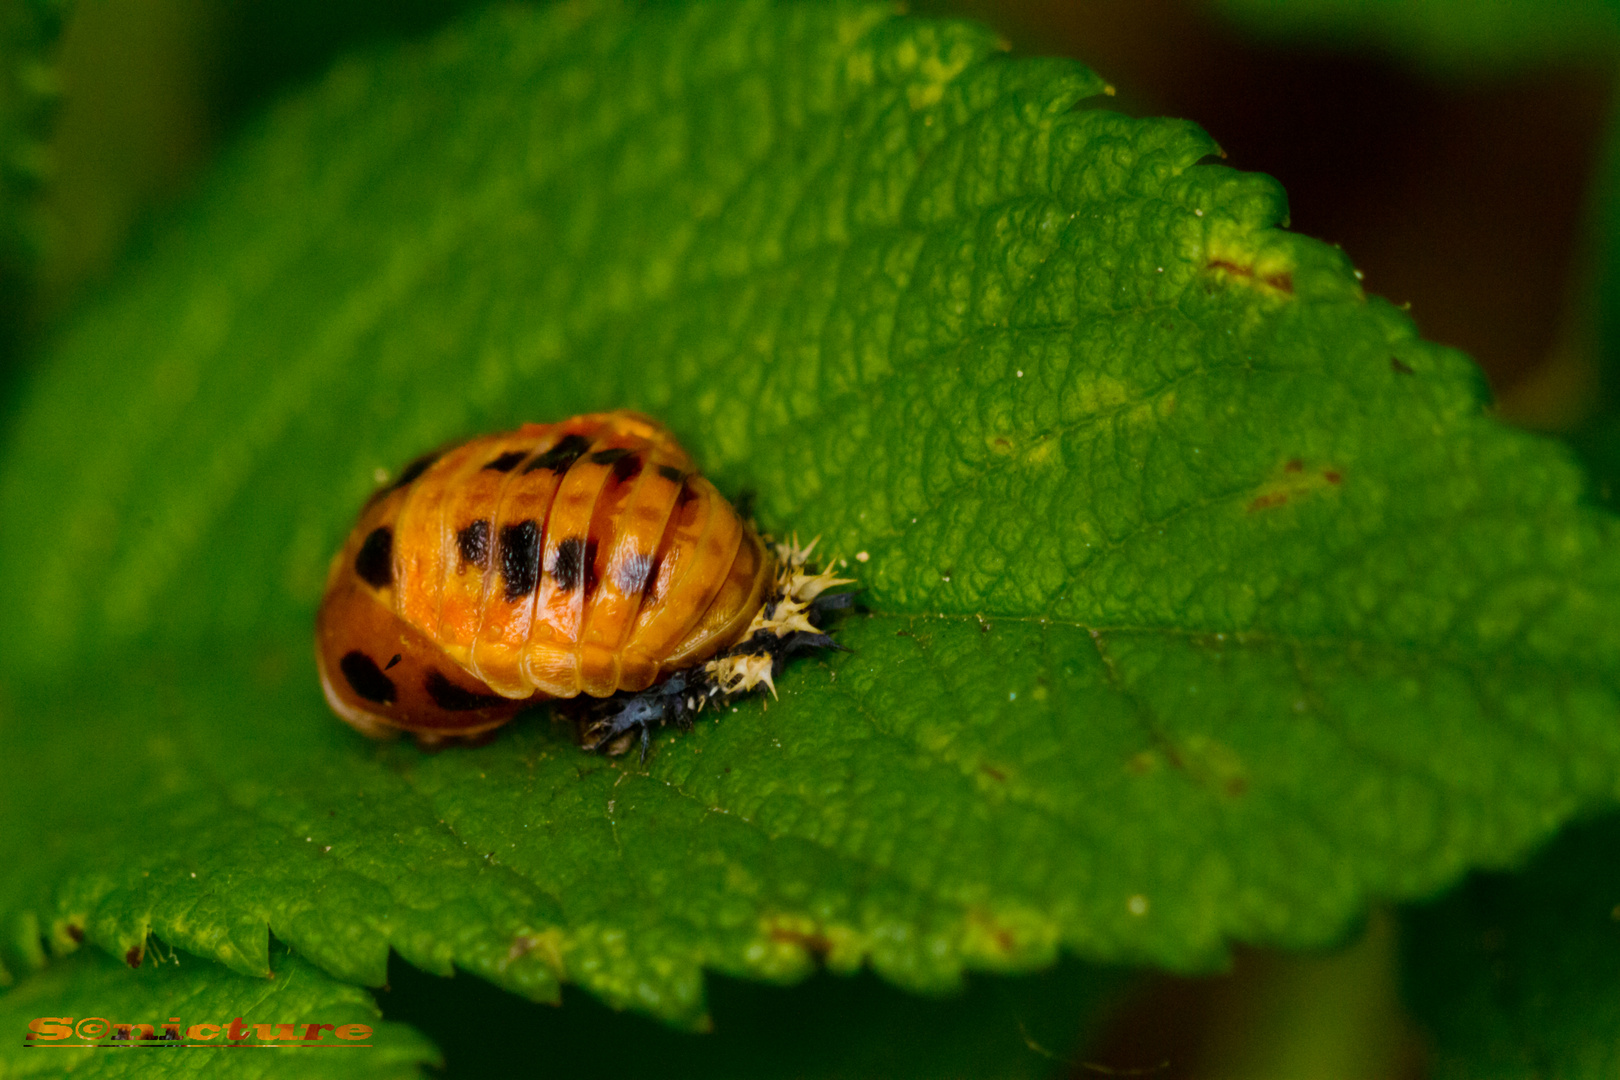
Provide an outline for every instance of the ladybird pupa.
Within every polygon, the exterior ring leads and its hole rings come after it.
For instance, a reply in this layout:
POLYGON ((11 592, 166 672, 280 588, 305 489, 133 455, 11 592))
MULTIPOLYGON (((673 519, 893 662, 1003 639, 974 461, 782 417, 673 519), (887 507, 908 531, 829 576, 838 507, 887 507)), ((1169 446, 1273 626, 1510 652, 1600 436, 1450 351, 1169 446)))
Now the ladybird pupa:
POLYGON ((809 548, 769 546, 704 477, 666 428, 643 416, 622 411, 587 415, 477 438, 414 462, 370 499, 331 566, 316 623, 317 664, 325 696, 336 713, 365 734, 380 737, 407 730, 426 743, 487 733, 537 701, 583 697, 602 700, 590 709, 588 746, 619 749, 628 735, 667 721, 684 722, 709 699, 774 687, 774 676, 792 655, 835 646, 819 625, 828 613, 848 605, 848 594, 826 594, 840 579, 806 570, 809 548))

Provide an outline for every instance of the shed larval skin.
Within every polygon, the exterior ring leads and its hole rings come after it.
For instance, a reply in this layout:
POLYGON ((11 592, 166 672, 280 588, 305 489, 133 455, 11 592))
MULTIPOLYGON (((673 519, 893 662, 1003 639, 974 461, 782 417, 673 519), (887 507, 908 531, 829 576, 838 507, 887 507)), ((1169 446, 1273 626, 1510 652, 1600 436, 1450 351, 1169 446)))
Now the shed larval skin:
POLYGON ((743 637, 777 575, 776 558, 662 426, 638 414, 623 411, 587 415, 477 438, 415 463, 372 497, 331 566, 316 626, 317 662, 326 699, 341 717, 369 736, 411 731, 424 741, 485 733, 540 700, 644 690, 674 670, 698 665, 743 637))

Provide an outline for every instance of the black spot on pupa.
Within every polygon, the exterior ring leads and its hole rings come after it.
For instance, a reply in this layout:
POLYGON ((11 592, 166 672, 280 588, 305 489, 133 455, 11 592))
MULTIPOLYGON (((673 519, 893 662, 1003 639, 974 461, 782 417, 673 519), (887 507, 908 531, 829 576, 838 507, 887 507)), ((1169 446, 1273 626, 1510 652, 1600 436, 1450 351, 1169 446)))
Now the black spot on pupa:
POLYGON ((685 474, 679 469, 669 465, 660 465, 657 470, 659 474, 670 481, 678 484, 683 482, 685 478, 685 474))
POLYGON ((653 557, 648 553, 636 553, 625 559, 616 569, 613 575, 615 584, 620 592, 625 595, 633 595, 643 592, 652 577, 653 557))
POLYGON ((415 458, 403 468, 398 478, 385 490, 392 491, 408 485, 416 480, 442 456, 439 451, 433 451, 415 458))
POLYGON ((487 519, 478 519, 457 532, 457 542, 460 556, 464 563, 471 563, 481 567, 487 565, 489 554, 489 544, 490 524, 487 519))
POLYGON ((689 484, 683 481, 680 491, 677 498, 677 507, 682 507, 697 497, 696 492, 692 490, 689 484))
POLYGON ((598 540, 590 539, 585 546, 583 564, 585 578, 584 585, 585 596, 590 597, 596 590, 599 583, 599 577, 597 566, 598 540))
POLYGON ((651 595, 656 591, 656 587, 661 570, 662 562, 662 557, 655 557, 650 564, 643 588, 644 595, 651 595))
POLYGON ((539 571, 538 564, 540 530, 536 521, 531 519, 515 525, 503 526, 500 535, 500 564, 505 583, 505 598, 510 602, 533 592, 538 582, 539 571))
POLYGON ((382 670, 386 671, 390 670, 402 661, 402 654, 395 653, 382 670))
POLYGON ((355 558, 355 571, 365 581, 378 589, 391 585, 391 548, 392 536, 391 529, 385 526, 373 530, 366 538, 355 558))
POLYGON ((509 451, 488 462, 483 466, 483 470, 494 471, 504 473, 511 471, 514 467, 528 456, 528 451, 509 451))
POLYGON ((340 661, 340 670, 355 693, 363 699, 376 703, 388 704, 396 701, 396 689, 394 684, 377 666, 369 656, 357 650, 347 653, 340 661))
POLYGON ((523 470, 524 474, 543 468, 547 468, 558 474, 564 473, 573 465, 575 461, 589 449, 590 443, 584 436, 573 434, 565 437, 549 450, 535 457, 523 470))
POLYGON ((640 473, 643 463, 640 455, 630 454, 618 459, 613 465, 613 476, 616 482, 624 482, 630 480, 640 473))
POLYGON ((582 565, 585 548, 583 540, 578 537, 570 537, 563 540, 559 545, 550 571, 556 581, 558 588, 566 592, 575 589, 580 583, 582 576, 582 565))
POLYGON ((622 447, 603 449, 590 455, 590 462, 597 464, 613 464, 633 452, 630 448, 622 447))
POLYGON ((425 689, 438 707, 447 711, 469 711, 503 704, 507 699, 495 695, 475 693, 452 682, 440 671, 435 668, 426 678, 425 689))

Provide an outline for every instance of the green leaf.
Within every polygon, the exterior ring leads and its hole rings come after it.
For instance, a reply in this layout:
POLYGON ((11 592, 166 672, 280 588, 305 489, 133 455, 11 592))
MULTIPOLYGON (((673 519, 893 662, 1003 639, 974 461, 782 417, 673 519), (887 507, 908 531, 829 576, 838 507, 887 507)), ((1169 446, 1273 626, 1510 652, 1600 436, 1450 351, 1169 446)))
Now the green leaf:
POLYGON ((267 929, 329 973, 378 985, 391 948, 424 971, 466 970, 542 1001, 573 981, 614 1005, 699 1024, 704 970, 778 982, 865 966, 914 991, 951 990, 967 969, 1028 972, 1067 954, 1198 971, 1220 964, 1231 940, 1296 947, 1341 939, 1373 898, 1426 895, 1475 865, 1504 865, 1581 809, 1613 803, 1620 769, 1620 531, 1589 505, 1566 450, 1490 421, 1476 368, 1421 339, 1400 310, 1362 294, 1341 252, 1275 228, 1287 210, 1274 182, 1205 162, 1215 145, 1190 123, 1122 118, 1097 106, 1103 82, 1075 63, 1006 58, 986 31, 861 4, 713 3, 638 11, 603 2, 493 11, 416 48, 350 63, 227 155, 186 216, 54 341, 22 406, 0 474, 0 593, 9 599, 0 659, 0 820, 31 824, 0 831, 0 959, 21 974, 77 932, 118 956, 151 934, 250 974, 265 970, 267 929), (328 715, 313 679, 308 629, 328 560, 380 470, 457 435, 620 405, 664 417, 725 491, 756 490, 765 527, 812 537, 850 561, 869 607, 839 631, 853 653, 788 672, 780 696, 660 737, 648 765, 588 756, 540 713, 480 749, 431 754, 363 741, 328 715), (150 822, 166 843, 128 843, 126 821, 150 822))
POLYGON ((1620 859, 1620 823, 1613 816, 1568 830, 1519 874, 1478 874, 1439 902, 1409 911, 1404 920, 1406 995, 1413 1013, 1430 1028, 1435 1052, 1435 1077, 1486 1080, 1535 1077, 1586 1078, 1612 1077, 1620 1067, 1620 859))
POLYGON ((271 980, 243 976, 193 956, 154 949, 136 969, 95 949, 86 949, 29 978, 0 997, 0 1078, 65 1075, 84 1078, 203 1073, 230 1078, 330 1077, 379 1078, 424 1076, 421 1065, 442 1061, 432 1044, 407 1025, 384 1021, 369 992, 338 982, 309 964, 278 949, 271 980), (311 1034, 309 1024, 332 1025, 332 1030, 315 1029, 315 1044, 277 1049, 287 1024, 301 1041, 311 1034), (171 1026, 177 1045, 143 1044, 143 1023, 160 1039, 171 1026), (107 1047, 119 1025, 129 1025, 134 1046, 107 1047), (228 1045, 231 1023, 239 1018, 247 1034, 236 1049, 228 1045), (340 1042, 336 1029, 362 1024, 371 1034, 351 1029, 340 1042), (262 1043, 260 1024, 272 1039, 262 1043), (56 1023, 29 1026, 42 1018, 56 1023))
POLYGON ((1620 46, 1620 6, 1612 0, 1283 0, 1216 0, 1214 7, 1255 37, 1300 41, 1342 47, 1347 43, 1393 53, 1441 70, 1455 72, 1509 69, 1570 59, 1613 59, 1620 46))

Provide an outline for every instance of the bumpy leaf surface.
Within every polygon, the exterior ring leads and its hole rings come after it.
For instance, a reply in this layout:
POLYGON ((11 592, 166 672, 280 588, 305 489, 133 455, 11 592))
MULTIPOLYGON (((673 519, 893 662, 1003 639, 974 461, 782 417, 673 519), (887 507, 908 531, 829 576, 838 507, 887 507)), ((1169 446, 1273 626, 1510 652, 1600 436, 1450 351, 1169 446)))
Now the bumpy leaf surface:
POLYGON ((1553 843, 1521 874, 1478 874, 1441 901, 1406 913, 1404 920, 1407 994, 1413 1013, 1428 1026, 1434 1037, 1436 1076, 1488 1080, 1546 1077, 1574 1079, 1612 1077, 1620 1067, 1620 870, 1620 821, 1611 816, 1573 829, 1553 843))
POLYGON ((1099 79, 1073 63, 1008 59, 980 28, 899 17, 885 6, 718 3, 633 12, 602 1, 486 14, 430 43, 341 68, 226 157, 192 208, 58 337, 24 403, 0 473, 0 592, 9 599, 0 656, 0 813, 31 828, 0 830, 0 959, 18 975, 77 933, 120 956, 150 934, 248 973, 265 971, 267 930, 337 977, 380 984, 390 948, 429 972, 464 969, 541 1000, 573 980, 611 1003, 694 1024, 702 1018, 701 971, 780 981, 866 965, 908 989, 946 990, 969 968, 1027 971, 1063 952, 1191 970, 1219 964, 1231 939, 1296 946, 1338 938, 1372 896, 1410 897, 1516 855, 1581 808, 1613 801, 1620 765, 1620 529, 1589 505, 1565 450, 1490 421, 1473 365, 1420 339, 1401 311, 1361 293, 1341 253, 1278 229, 1286 205, 1274 182, 1205 162, 1217 147, 1193 125, 1107 112, 1099 79), (817 536, 859 576, 867 608, 839 631, 853 653, 793 668, 777 702, 753 702, 658 740, 648 765, 588 756, 540 713, 485 747, 436 754, 364 741, 327 714, 313 677, 308 628, 329 558, 378 473, 449 437, 620 405, 665 418, 725 491, 754 490, 765 528, 817 536))
POLYGON ((310 1077, 365 1080, 424 1077, 422 1065, 441 1061, 433 1045, 408 1026, 382 1020, 370 993, 335 980, 309 964, 278 949, 272 981, 241 975, 196 957, 158 951, 147 954, 138 970, 91 948, 31 976, 0 998, 0 1078, 72 1076, 76 1079, 202 1075, 247 1080, 310 1077), (350 1029, 341 1041, 335 1032, 346 1025, 365 1025, 371 1033, 350 1029), (241 1020, 242 1039, 229 1039, 233 1020, 241 1020), (176 1041, 168 1046, 146 1037, 163 1038, 167 1031, 176 1041), (112 1046, 121 1027, 127 1046, 112 1046), (33 1021, 49 1018, 57 1022, 31 1029, 33 1021), (301 1045, 288 1046, 289 1034, 301 1045))

